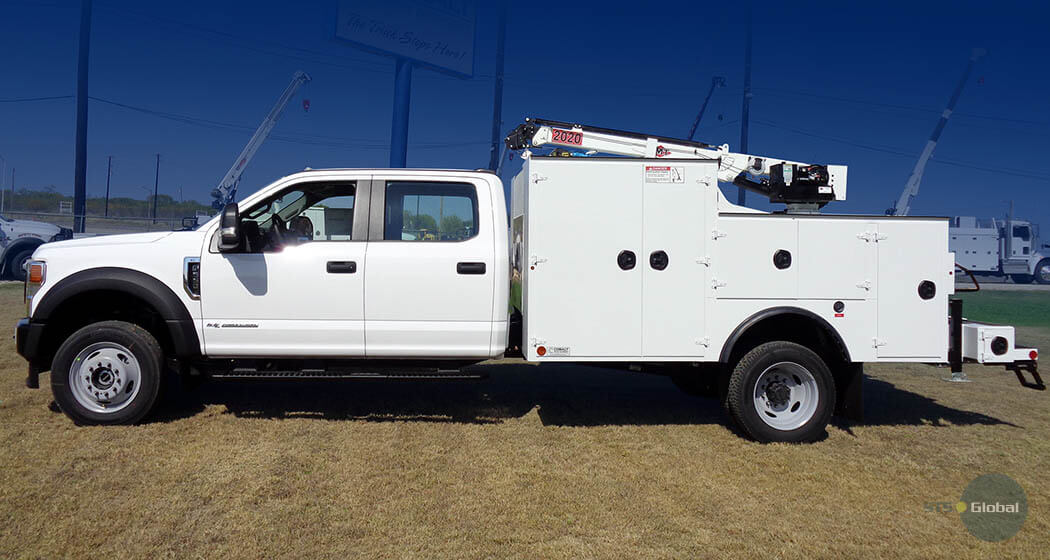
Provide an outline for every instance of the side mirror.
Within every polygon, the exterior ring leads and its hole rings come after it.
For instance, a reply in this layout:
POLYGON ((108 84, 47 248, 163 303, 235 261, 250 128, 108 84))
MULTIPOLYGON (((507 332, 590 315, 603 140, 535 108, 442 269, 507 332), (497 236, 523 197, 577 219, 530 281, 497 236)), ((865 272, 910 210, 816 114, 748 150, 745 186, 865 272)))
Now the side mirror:
POLYGON ((241 244, 241 237, 239 211, 237 203, 230 203, 223 208, 220 219, 220 225, 218 247, 219 252, 229 252, 237 250, 241 244))

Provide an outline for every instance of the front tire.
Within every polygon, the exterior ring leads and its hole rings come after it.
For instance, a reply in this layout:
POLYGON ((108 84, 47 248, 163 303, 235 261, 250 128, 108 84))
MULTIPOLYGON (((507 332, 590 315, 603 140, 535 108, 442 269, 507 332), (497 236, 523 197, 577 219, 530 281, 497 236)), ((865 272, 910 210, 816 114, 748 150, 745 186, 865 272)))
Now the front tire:
POLYGON ((63 412, 79 425, 135 424, 149 413, 157 401, 160 390, 163 361, 163 353, 155 338, 146 330, 136 325, 121 321, 106 321, 89 325, 73 333, 60 347, 52 364, 51 383, 54 398, 63 412))
POLYGON ((816 353, 801 345, 783 341, 775 341, 759 345, 741 358, 731 374, 727 399, 728 408, 733 419, 750 438, 763 443, 776 442, 802 443, 815 441, 823 436, 835 406, 835 388, 833 376, 825 363, 816 353))
POLYGON ((28 249, 22 250, 12 256, 8 264, 11 276, 15 280, 22 282, 24 282, 26 278, 25 264, 32 258, 35 248, 28 249))
POLYGON ((1050 284, 1050 258, 1043 259, 1036 265, 1035 272, 1035 281, 1041 284, 1050 284))

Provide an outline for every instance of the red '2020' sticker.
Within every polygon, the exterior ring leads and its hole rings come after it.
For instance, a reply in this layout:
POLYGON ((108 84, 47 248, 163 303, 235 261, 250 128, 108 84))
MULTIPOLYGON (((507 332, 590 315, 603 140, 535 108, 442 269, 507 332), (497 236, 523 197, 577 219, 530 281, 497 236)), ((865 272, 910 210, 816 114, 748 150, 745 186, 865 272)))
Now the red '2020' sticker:
POLYGON ((582 145, 582 132, 558 129, 552 129, 552 142, 567 145, 579 146, 582 145))

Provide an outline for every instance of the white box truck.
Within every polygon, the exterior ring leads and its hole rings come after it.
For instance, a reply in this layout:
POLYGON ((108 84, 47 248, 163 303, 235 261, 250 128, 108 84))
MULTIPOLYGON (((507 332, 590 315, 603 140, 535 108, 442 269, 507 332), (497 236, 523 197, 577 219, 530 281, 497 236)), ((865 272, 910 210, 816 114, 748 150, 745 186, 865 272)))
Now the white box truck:
MULTIPOLYGON (((947 219, 822 215, 814 210, 845 195, 845 168, 754 158, 701 144, 531 119, 507 138, 510 148, 523 149, 524 165, 513 181, 510 224, 501 180, 491 172, 417 169, 316 169, 289 175, 234 204, 197 230, 92 238, 44 245, 30 263, 26 291, 27 316, 17 327, 17 351, 29 361, 29 387, 48 369, 56 402, 75 422, 86 424, 136 423, 152 409, 165 374, 226 377, 445 378, 473 375, 462 367, 492 358, 520 355, 530 362, 579 362, 667 374, 688 391, 713 390, 745 432, 758 441, 811 441, 821 436, 832 413, 859 415, 863 362, 949 362, 957 371, 965 355, 959 306, 949 329, 949 297, 954 291, 954 261, 947 248, 947 219), (791 213, 765 213, 728 203, 717 184, 728 179, 789 205, 791 213), (589 151, 617 154, 643 145, 637 157, 542 157, 531 153, 548 138, 589 151), (339 233, 319 234, 323 208, 338 208, 339 233)), ((1006 342, 969 357, 1034 369, 1037 350, 1016 348, 1010 331, 1000 331, 1006 342)))

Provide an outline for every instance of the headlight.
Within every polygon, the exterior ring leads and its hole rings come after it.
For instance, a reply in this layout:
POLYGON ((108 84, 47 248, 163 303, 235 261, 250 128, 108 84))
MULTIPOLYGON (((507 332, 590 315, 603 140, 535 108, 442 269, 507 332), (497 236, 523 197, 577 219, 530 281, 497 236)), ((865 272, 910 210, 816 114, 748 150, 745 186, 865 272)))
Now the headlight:
POLYGON ((30 315, 32 300, 46 280, 46 264, 42 261, 29 261, 26 266, 26 278, 24 292, 24 296, 26 307, 26 316, 30 315))

